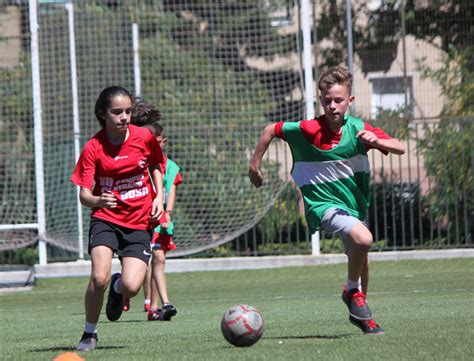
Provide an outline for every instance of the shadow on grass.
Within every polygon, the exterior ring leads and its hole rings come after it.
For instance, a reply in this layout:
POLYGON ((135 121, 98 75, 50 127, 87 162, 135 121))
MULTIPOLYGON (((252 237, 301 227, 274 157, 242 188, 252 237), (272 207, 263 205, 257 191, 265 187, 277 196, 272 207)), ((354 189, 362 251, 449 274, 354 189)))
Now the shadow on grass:
MULTIPOLYGON (((128 322, 138 322, 147 321, 147 313, 145 312, 137 312, 139 311, 135 312, 137 318, 138 317, 143 316, 142 320, 133 319, 135 320, 126 320, 120 319, 116 321, 112 321, 115 323, 128 322)), ((101 314, 101 318, 98 323, 100 324, 107 323, 111 323, 111 321, 108 321, 105 315, 106 314, 101 314)), ((71 313, 70 316, 85 316, 85 312, 80 312, 78 313, 71 313)), ((131 317, 135 317, 135 314, 134 316, 131 317)))
POLYGON ((147 322, 149 321, 145 318, 141 320, 123 320, 111 321, 105 320, 97 322, 100 324, 109 324, 113 323, 114 324, 131 323, 136 323, 147 322))
MULTIPOLYGON (((147 314, 144 313, 144 319, 142 320, 122 320, 114 321, 112 322, 115 323, 131 323, 144 322, 148 321, 146 317, 147 317, 147 314)), ((105 319, 103 320, 101 320, 97 323, 102 324, 104 324, 111 323, 112 321, 109 321, 105 319)), ((84 313, 79 313, 77 314, 71 314, 71 316, 84 316, 84 313)))
POLYGON ((341 339, 346 338, 353 335, 354 334, 343 334, 339 335, 310 335, 296 336, 266 337, 265 336, 262 338, 267 340, 270 339, 280 340, 287 339, 330 339, 328 340, 337 339, 341 339))
MULTIPOLYGON (((59 347, 40 348, 36 349, 32 349, 28 351, 29 353, 44 352, 68 352, 66 351, 74 352, 78 352, 75 347, 67 346, 63 346, 65 347, 57 346, 59 347)), ((120 349, 124 349, 127 347, 125 346, 99 346, 95 349, 98 350, 105 350, 120 349)))

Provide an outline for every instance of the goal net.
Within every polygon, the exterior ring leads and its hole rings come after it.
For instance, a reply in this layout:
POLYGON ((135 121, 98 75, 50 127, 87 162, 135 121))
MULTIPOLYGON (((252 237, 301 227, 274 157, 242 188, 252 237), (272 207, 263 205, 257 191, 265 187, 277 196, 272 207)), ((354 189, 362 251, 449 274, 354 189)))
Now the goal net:
MULTIPOLYGON (((299 120, 305 116, 302 81, 299 15, 292 1, 98 1, 88 0, 69 2, 54 0, 40 0, 37 7, 42 139, 43 148, 45 241, 75 252, 86 245, 90 209, 78 208, 76 187, 68 180, 76 163, 75 139, 82 146, 99 128, 93 109, 98 93, 108 85, 121 85, 157 105, 164 117, 163 124, 169 140, 164 153, 180 166, 183 182, 178 188, 174 217, 176 250, 170 257, 195 253, 229 241, 250 229, 263 217, 288 180, 288 155, 282 142, 275 142, 261 166, 265 175, 265 186, 257 190, 251 186, 247 176, 249 160, 260 133, 266 124, 280 120, 299 120)), ((19 226, 38 223, 36 192, 30 37, 28 5, 21 2, 21 6, 11 6, 2 13, 11 12, 9 19, 17 19, 22 33, 7 40, 12 53, 19 56, 1 69, 0 93, 2 97, 1 128, 2 155, 0 191, 2 195, 0 250, 24 246, 36 239, 34 227, 19 226)))

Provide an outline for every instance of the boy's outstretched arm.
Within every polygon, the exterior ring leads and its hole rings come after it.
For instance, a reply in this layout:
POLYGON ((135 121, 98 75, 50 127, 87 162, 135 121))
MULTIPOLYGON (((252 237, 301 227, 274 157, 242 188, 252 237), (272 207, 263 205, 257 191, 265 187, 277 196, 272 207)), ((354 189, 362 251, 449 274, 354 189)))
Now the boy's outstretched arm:
POLYGON ((256 146, 249 166, 248 175, 252 184, 256 187, 260 187, 263 183, 263 178, 259 170, 261 161, 268 147, 272 140, 275 136, 275 124, 268 124, 264 129, 256 146))
POLYGON ((381 139, 377 137, 374 133, 369 130, 362 130, 357 133, 355 137, 359 138, 366 143, 371 145, 375 147, 386 151, 392 153, 400 155, 405 153, 405 148, 403 144, 395 138, 389 139, 381 139))

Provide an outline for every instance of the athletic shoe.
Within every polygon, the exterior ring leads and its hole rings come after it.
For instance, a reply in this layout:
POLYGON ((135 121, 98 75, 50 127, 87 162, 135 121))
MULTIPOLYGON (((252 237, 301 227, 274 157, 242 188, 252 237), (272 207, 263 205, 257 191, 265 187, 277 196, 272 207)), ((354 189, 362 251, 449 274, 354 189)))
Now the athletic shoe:
POLYGON ((154 310, 150 309, 148 312, 148 321, 160 321, 162 320, 161 309, 154 310))
POLYGON ((126 297, 124 297, 124 302, 123 300, 124 305, 123 307, 123 311, 128 312, 130 308, 130 299, 126 297))
POLYGON ((149 312, 150 310, 151 304, 147 303, 149 304, 144 304, 144 312, 149 312))
POLYGON ((342 299, 349 309, 350 315, 358 320, 367 320, 367 321, 372 319, 372 314, 366 302, 366 296, 356 288, 348 291, 344 289, 342 295, 342 299))
POLYGON ((95 350, 97 344, 98 338, 97 333, 88 333, 84 332, 82 336, 78 346, 76 348, 77 351, 91 351, 95 350))
POLYGON ((172 304, 168 304, 164 305, 161 311, 161 314, 163 321, 167 321, 171 320, 171 318, 177 314, 177 310, 175 308, 172 304))
POLYGON ((372 319, 368 320, 358 320, 356 319, 351 316, 349 316, 349 318, 350 322, 362 330, 363 333, 369 335, 379 335, 384 334, 384 332, 382 328, 372 319))
POLYGON ((121 273, 116 273, 112 276, 109 288, 108 298, 106 306, 106 315, 109 320, 113 322, 119 319, 122 313, 124 304, 124 298, 122 294, 116 293, 114 289, 114 285, 117 279, 121 277, 121 273))

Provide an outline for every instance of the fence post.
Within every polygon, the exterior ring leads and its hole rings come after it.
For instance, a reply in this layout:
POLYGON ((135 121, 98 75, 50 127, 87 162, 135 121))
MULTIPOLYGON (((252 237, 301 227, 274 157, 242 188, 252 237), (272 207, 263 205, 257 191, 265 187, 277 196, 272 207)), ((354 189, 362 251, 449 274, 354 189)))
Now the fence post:
POLYGON ((139 44, 139 28, 137 23, 132 23, 132 32, 133 54, 133 63, 134 75, 135 91, 135 95, 139 97, 141 96, 141 76, 140 67, 139 44))
MULTIPOLYGON (((74 19, 74 4, 71 2, 64 4, 68 14, 69 49, 70 55, 71 86, 73 110, 73 132, 74 148, 75 162, 76 164, 80 156, 80 129, 79 112, 78 89, 77 74, 76 49, 74 19)), ((77 222, 78 224, 78 255, 79 259, 84 259, 83 234, 83 226, 82 207, 79 196, 80 194, 80 188, 76 186, 76 207, 78 214, 77 222)))
MULTIPOLYGON (((312 56, 311 33, 310 20, 311 18, 309 10, 309 0, 301 0, 301 18, 303 41, 303 60, 305 87, 306 115, 306 119, 314 119, 315 113, 314 102, 315 98, 313 90, 313 77, 312 56)), ((316 255, 320 253, 319 244, 319 231, 316 231, 311 237, 312 254, 316 255)))
MULTIPOLYGON (((347 65, 350 72, 354 75, 353 62, 353 34, 352 30, 353 26, 352 21, 352 7, 351 0, 346 0, 346 21, 347 43, 347 65)), ((354 115, 356 110, 354 102, 349 108, 350 112, 354 115)), ((354 80, 353 80, 352 89, 355 89, 354 80)))
POLYGON ((31 56, 32 78, 33 100, 34 130, 35 175, 37 207, 38 235, 39 242, 38 246, 39 252, 39 264, 43 265, 47 264, 47 252, 45 238, 46 231, 45 220, 44 172, 43 155, 42 109, 41 98, 40 73, 38 39, 37 0, 29 0, 29 20, 31 35, 31 56))
POLYGON ((314 101, 315 99, 313 89, 313 78, 312 57, 311 34, 310 21, 309 4, 309 0, 301 0, 301 18, 303 42, 303 57, 304 79, 305 100, 306 110, 306 115, 307 119, 313 119, 315 111, 314 110, 314 101))
POLYGON ((320 233, 321 232, 317 231, 313 234, 312 233, 311 239, 312 255, 315 256, 319 256, 320 254, 320 233))

